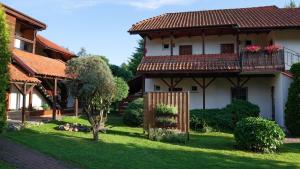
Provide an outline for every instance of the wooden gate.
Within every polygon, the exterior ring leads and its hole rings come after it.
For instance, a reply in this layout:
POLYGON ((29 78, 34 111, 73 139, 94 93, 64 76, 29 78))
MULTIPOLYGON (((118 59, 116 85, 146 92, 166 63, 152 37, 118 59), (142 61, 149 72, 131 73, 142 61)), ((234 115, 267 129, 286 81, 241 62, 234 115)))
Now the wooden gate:
POLYGON ((144 97, 144 104, 145 108, 144 115, 144 128, 147 132, 149 128, 155 128, 155 111, 154 111, 157 104, 165 104, 175 106, 178 110, 178 116, 177 120, 178 122, 177 129, 181 131, 182 132, 188 133, 189 131, 189 92, 148 92, 144 97))

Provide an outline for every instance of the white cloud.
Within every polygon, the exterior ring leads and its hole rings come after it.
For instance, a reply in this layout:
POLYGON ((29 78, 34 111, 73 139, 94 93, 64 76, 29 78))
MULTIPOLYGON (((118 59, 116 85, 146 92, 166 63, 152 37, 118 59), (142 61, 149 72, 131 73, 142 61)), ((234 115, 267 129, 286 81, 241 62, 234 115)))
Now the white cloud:
MULTIPOLYGON (((144 9, 157 9, 164 6, 177 5, 184 5, 189 4, 195 1, 196 0, 56 0, 56 4, 57 2, 63 9, 68 10, 72 10, 82 8, 97 6, 97 5, 105 3, 108 4, 122 5, 126 5, 137 8, 144 9)), ((49 1, 47 2, 51 2, 51 0, 49 1)))

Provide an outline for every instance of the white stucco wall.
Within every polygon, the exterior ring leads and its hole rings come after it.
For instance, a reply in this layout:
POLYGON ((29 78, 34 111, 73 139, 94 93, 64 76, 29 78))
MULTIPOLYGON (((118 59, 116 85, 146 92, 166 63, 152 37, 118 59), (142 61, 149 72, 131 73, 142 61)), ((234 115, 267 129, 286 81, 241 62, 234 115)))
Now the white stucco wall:
MULTIPOLYGON (((294 59, 293 59, 286 53, 285 57, 286 63, 286 70, 289 70, 292 64, 299 62, 300 62, 300 30, 283 30, 281 31, 273 31, 272 33, 274 40, 275 44, 278 44, 284 47, 293 51, 295 51, 291 53, 298 53, 299 55, 299 59, 294 57, 294 59)), ((288 51, 287 49, 286 51, 288 51)))
MULTIPOLYGON (((23 99, 22 95, 17 89, 15 86, 11 86, 11 88, 9 98, 9 110, 17 110, 21 108, 23 103, 23 99)), ((47 103, 47 102, 43 96, 35 89, 33 90, 32 99, 32 106, 35 108, 39 109, 43 104, 47 103)), ((28 107, 29 103, 29 94, 27 94, 26 99, 26 107, 28 107)))
MULTIPOLYGON (((248 101, 259 106, 261 111, 261 116, 270 119, 272 118, 272 109, 271 88, 273 85, 273 77, 258 77, 256 78, 252 78, 246 83, 244 87, 248 87, 248 101)), ((231 83, 227 79, 223 78, 217 78, 206 90, 206 109, 218 108, 222 108, 231 103, 231 83)), ((203 100, 202 89, 190 78, 186 78, 181 81, 176 87, 181 88, 185 91, 190 91, 190 109, 202 109, 203 105, 203 100), (198 92, 191 91, 191 86, 198 86, 198 92)), ((161 87, 161 91, 168 91, 167 85, 160 79, 151 79, 147 78, 149 79, 145 79, 145 92, 149 92, 154 91, 154 85, 158 85, 161 87)), ((207 83, 211 80, 207 78, 206 83, 207 83)), ((170 83, 170 79, 164 79, 166 80, 170 83)), ((198 80, 201 81, 201 79, 198 80)))
POLYGON ((273 79, 273 83, 275 87, 274 96, 275 94, 275 119, 277 123, 281 126, 285 126, 284 119, 284 115, 285 107, 288 97, 288 92, 290 85, 291 84, 293 80, 290 78, 280 73, 276 75, 277 76, 273 79))
MULTIPOLYGON (((205 39, 205 53, 208 54, 218 54, 221 52, 220 49, 220 45, 223 44, 234 44, 235 46, 234 48, 236 53, 236 35, 214 35, 212 36, 206 36, 205 39)), ((163 49, 163 44, 170 44, 170 38, 165 38, 161 39, 161 38, 152 39, 146 38, 146 46, 147 52, 146 56, 169 56, 170 54, 170 48, 168 49, 163 49)), ((174 42, 175 46, 173 49, 173 55, 179 55, 179 46, 182 45, 192 45, 193 47, 193 54, 202 54, 202 37, 200 36, 194 36, 190 37, 185 37, 177 38, 173 39, 173 44, 174 42)), ((244 47, 245 45, 246 40, 251 40, 253 44, 264 46, 268 45, 271 38, 271 35, 263 33, 261 34, 241 34, 240 37, 241 44, 240 47, 244 47)))

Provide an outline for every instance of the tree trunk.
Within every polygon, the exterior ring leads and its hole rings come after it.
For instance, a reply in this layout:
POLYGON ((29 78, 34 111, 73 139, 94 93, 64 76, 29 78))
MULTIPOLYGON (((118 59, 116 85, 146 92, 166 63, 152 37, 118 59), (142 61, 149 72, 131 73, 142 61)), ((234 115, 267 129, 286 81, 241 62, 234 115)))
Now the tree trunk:
POLYGON ((92 127, 94 128, 92 129, 93 131, 92 130, 93 134, 93 140, 97 142, 99 139, 99 128, 96 126, 98 125, 92 127))

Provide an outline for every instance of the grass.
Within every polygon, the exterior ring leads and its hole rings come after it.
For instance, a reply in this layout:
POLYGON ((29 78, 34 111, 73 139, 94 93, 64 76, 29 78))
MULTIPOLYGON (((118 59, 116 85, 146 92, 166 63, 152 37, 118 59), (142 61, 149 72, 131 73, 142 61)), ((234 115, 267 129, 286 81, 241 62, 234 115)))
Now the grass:
POLYGON ((0 160, 0 169, 14 169, 14 167, 13 167, 7 163, 3 161, 0 160))
POLYGON ((233 146, 234 140, 232 134, 219 133, 215 132, 206 134, 194 133, 191 134, 191 140, 186 144, 178 145, 151 141, 146 139, 141 128, 135 128, 124 126, 119 117, 111 116, 109 123, 109 131, 105 134, 100 134, 100 141, 96 143, 90 141, 92 137, 90 133, 79 133, 60 131, 54 129, 58 124, 63 122, 89 124, 86 120, 78 118, 68 117, 64 118, 62 122, 55 122, 46 124, 38 127, 34 127, 18 132, 8 132, 3 135, 12 140, 23 144, 27 146, 54 157, 68 162, 78 167, 85 168, 124 169, 126 168, 137 169, 167 169, 165 168, 176 169, 213 168, 241 168, 246 169, 251 168, 255 169, 264 168, 300 168, 300 144, 286 144, 281 148, 279 153, 271 154, 259 154, 235 150, 233 146))

